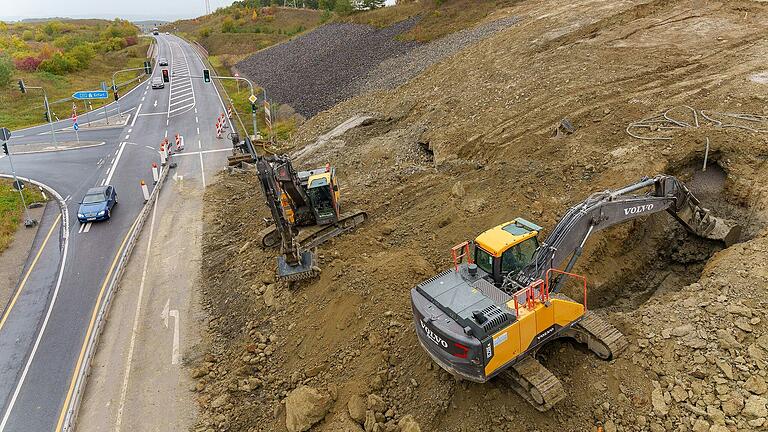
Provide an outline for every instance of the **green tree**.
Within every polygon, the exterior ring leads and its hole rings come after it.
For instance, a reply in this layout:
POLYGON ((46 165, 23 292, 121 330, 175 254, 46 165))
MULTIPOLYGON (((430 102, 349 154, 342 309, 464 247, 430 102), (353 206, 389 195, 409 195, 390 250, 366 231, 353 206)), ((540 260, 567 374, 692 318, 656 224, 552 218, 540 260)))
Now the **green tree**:
POLYGON ((93 48, 90 45, 82 44, 77 46, 76 46, 69 51, 68 54, 76 62, 77 68, 81 70, 87 68, 95 55, 93 48))
POLYGON ((362 9, 369 9, 367 10, 383 7, 385 3, 385 0, 361 0, 360 5, 362 9))
POLYGON ((6 55, 2 55, 0 58, 0 87, 6 87, 10 83, 12 75, 14 70, 14 66, 11 58, 6 55))
POLYGON ((336 5, 336 0, 319 0, 319 1, 318 5, 320 9, 324 9, 330 11, 334 10, 336 5))
POLYGON ((351 0, 336 0, 335 3, 334 10, 341 15, 348 15, 354 11, 354 7, 351 0))
POLYGON ((224 33, 233 33, 236 31, 236 27, 234 21, 231 17, 227 16, 222 22, 221 27, 221 31, 224 33))

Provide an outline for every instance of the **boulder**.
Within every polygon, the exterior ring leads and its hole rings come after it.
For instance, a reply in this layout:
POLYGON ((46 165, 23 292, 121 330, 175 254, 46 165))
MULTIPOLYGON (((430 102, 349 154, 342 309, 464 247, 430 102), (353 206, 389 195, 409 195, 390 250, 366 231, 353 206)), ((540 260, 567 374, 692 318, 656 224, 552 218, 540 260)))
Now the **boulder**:
POLYGON ((369 394, 367 400, 367 405, 368 409, 372 410, 376 413, 381 413, 385 412, 387 408, 386 403, 383 398, 375 394, 369 394))
POLYGON ((323 419, 328 412, 332 403, 331 396, 322 394, 316 389, 306 386, 300 386, 288 394, 285 405, 286 413, 286 427, 289 432, 303 432, 308 430, 316 423, 323 419))
POLYGON ((366 400, 362 397, 358 395, 353 395, 349 400, 347 405, 350 417, 355 421, 362 424, 365 420, 366 408, 366 400))
POLYGON ((412 415, 406 415, 400 419, 398 425, 400 428, 400 432, 421 432, 420 426, 413 417, 412 415))
POLYGON ((765 381, 761 376, 757 375, 751 375, 744 384, 744 389, 750 392, 758 395, 762 395, 768 391, 768 386, 765 381))
POLYGON ((744 408, 741 413, 743 416, 754 419, 755 418, 765 417, 768 416, 768 410, 766 407, 766 399, 760 396, 752 395, 747 400, 744 405, 744 408))

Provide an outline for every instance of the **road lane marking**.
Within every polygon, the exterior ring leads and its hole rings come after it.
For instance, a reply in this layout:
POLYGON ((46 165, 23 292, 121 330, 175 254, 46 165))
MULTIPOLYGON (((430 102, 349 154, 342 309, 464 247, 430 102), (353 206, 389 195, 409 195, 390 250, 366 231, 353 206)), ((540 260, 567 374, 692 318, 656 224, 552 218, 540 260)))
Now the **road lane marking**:
POLYGON ((154 102, 154 107, 158 107, 157 106, 158 101, 156 99, 154 102))
POLYGON ((129 139, 130 135, 128 135, 130 134, 126 135, 124 139, 127 140, 129 139))
POLYGON ((61 218, 61 214, 59 214, 51 227, 31 264, 14 295, 14 296, 0 319, 0 329, 1 331, 9 315, 22 291, 30 275, 34 269, 55 228, 56 228, 61 218))
POLYGON ((174 157, 192 156, 200 154, 205 154, 221 152, 227 152, 227 151, 231 152, 232 150, 231 148, 227 148, 225 149, 219 149, 200 151, 194 152, 174 153, 174 157))
POLYGON ((198 140, 198 146, 201 151, 202 149, 202 147, 201 140, 198 140))
MULTIPOLYGON (((185 97, 187 98, 178 100, 179 98, 174 102, 172 102, 172 105, 176 106, 177 105, 184 103, 190 100, 194 100, 194 95, 184 94, 186 95, 181 95, 181 97, 185 97)), ((171 110, 171 112, 174 112, 174 110, 171 110)))
POLYGON ((198 136, 200 133, 200 131, 198 126, 196 129, 198 136))
POLYGON ((132 128, 129 128, 127 132, 130 133, 132 132, 132 128))
POLYGON ((142 96, 141 101, 142 103, 145 99, 145 96, 142 96))
MULTIPOLYGON (((62 280, 68 252, 69 236, 69 228, 66 223, 62 223, 64 246, 62 253, 62 260, 55 288, 51 298, 49 306, 35 342, 27 360, 27 362, 20 377, 2 420, 0 423, 0 432, 3 432, 4 430, 24 381, 33 361, 47 325, 58 295, 62 280)), ((62 198, 56 193, 57 199, 62 198)))
POLYGON ((165 133, 165 138, 169 137, 168 136, 168 131, 166 128, 165 133))
POLYGON ((130 375, 131 366, 138 329, 142 301, 146 278, 151 248, 153 244, 154 227, 158 202, 160 200, 155 200, 153 207, 153 211, 150 226, 149 236, 146 251, 141 280, 139 288, 134 321, 132 329, 128 355, 124 372, 124 377, 121 389, 120 399, 115 426, 115 432, 119 432, 120 430, 127 392, 130 375))
POLYGON ((83 233, 87 233, 89 232, 92 225, 92 222, 87 222, 89 223, 85 224, 85 228, 83 229, 83 233))
POLYGON ((110 182, 113 175, 118 165, 118 163, 122 155, 123 151, 125 147, 125 142, 124 142, 122 143, 121 144, 120 149, 111 167, 105 180, 105 184, 108 184, 110 182))
POLYGON ((206 186, 204 168, 202 151, 201 153, 200 151, 199 156, 201 167, 201 171, 203 188, 207 187, 206 186))
POLYGON ((198 110, 197 112, 197 108, 194 109, 195 114, 197 114, 198 110))
POLYGON ((139 115, 139 112, 142 106, 141 102, 137 109, 136 113, 133 118, 130 127, 132 128, 134 125, 139 115))
MULTIPOLYGON (((94 306, 88 328, 82 344, 79 356, 71 378, 70 385, 61 410, 55 431, 61 430, 68 409, 84 358, 87 347, 92 334, 105 291, 114 271, 121 254, 131 233, 137 225, 141 215, 139 213, 126 234, 117 250, 110 267, 104 280, 94 306)), ((1 427, 0 432, 3 432, 1 427)))
POLYGON ((84 228, 85 224, 81 223, 80 224, 79 228, 78 233, 82 233, 84 228))
POLYGON ((198 123, 199 123, 199 119, 198 116, 195 116, 195 122, 198 123))

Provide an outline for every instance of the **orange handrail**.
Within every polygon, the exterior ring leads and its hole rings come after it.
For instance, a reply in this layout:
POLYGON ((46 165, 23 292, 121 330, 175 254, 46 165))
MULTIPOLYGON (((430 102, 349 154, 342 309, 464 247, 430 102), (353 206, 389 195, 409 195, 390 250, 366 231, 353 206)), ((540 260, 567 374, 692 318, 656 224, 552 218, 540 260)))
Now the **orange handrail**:
POLYGON ((581 280, 583 284, 583 302, 584 310, 587 311, 587 280, 585 276, 573 273, 566 272, 555 268, 550 268, 546 273, 545 277, 546 285, 549 288, 550 273, 554 272, 555 273, 569 277, 572 277, 581 280))
POLYGON ((456 245, 451 248, 451 252, 454 263, 455 269, 458 273, 458 268, 462 258, 466 257, 468 265, 473 263, 470 253, 469 242, 465 241, 456 245), (458 251, 463 248, 464 250, 462 253, 458 254, 458 251))

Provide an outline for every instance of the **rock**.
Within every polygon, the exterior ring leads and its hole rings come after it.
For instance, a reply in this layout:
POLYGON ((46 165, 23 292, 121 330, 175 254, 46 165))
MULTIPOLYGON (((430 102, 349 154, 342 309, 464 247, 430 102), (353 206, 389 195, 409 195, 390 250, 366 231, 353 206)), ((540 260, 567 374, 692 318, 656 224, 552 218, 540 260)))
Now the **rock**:
POLYGON ((721 407, 725 415, 731 417, 738 415, 744 407, 744 399, 740 396, 734 396, 722 403, 721 407))
POLYGON ((671 393, 672 398, 677 402, 682 402, 688 399, 688 394, 686 390, 681 386, 680 387, 679 385, 674 387, 671 393))
POLYGON ((227 403, 228 398, 228 394, 224 393, 215 398, 210 404, 212 408, 219 408, 223 406, 227 403))
POLYGON ((400 419, 398 425, 400 428, 400 432, 421 432, 420 426, 413 417, 412 415, 407 415, 400 419))
POLYGON ((710 424, 706 420, 699 418, 694 423, 692 427, 692 431, 695 432, 708 432, 710 429, 710 424))
POLYGON ((748 424, 753 427, 758 428, 762 426, 766 423, 766 418, 762 417, 748 421, 748 424))
POLYGON ((687 335, 694 331, 694 329, 693 325, 689 324, 685 324, 672 329, 670 333, 674 336, 678 337, 682 337, 687 335))
POLYGON ((366 409, 366 400, 361 396, 357 395, 353 395, 348 402, 347 406, 351 418, 359 423, 363 423, 365 419, 366 409))
POLYGON ((461 181, 457 181, 454 185, 451 190, 451 194, 456 198, 463 198, 466 194, 465 190, 461 181))
POLYGON ((760 396, 752 395, 751 394, 745 403, 744 408, 741 413, 744 416, 750 418, 755 418, 764 417, 768 416, 768 410, 766 407, 766 399, 760 396))
POLYGON ((371 432, 373 431, 375 426, 376 426, 376 422, 375 413, 371 410, 367 410, 365 415, 364 424, 364 428, 365 432, 371 432))
POLYGON ((385 401, 379 396, 375 394, 369 394, 367 400, 367 405, 368 409, 372 410, 376 413, 382 413, 386 411, 387 407, 385 401))
POLYGON ((266 286, 266 288, 263 297, 266 306, 271 307, 275 305, 275 286, 274 284, 270 284, 266 286))
POLYGON ((707 407, 706 412, 708 417, 713 423, 721 425, 725 425, 725 416, 723 412, 715 405, 711 405, 707 407))
POLYGON ((758 395, 762 395, 768 391, 768 386, 765 381, 761 376, 757 375, 752 375, 744 384, 744 389, 750 392, 758 395))
POLYGON ((730 349, 739 348, 742 346, 728 330, 721 329, 717 331, 717 335, 718 341, 720 345, 723 349, 730 349))
POLYGON ((604 424, 604 432, 617 432, 617 428, 613 420, 609 419, 604 424))
POLYGON ((747 319, 743 318, 741 318, 736 320, 734 324, 740 329, 748 333, 752 332, 753 330, 752 326, 747 319))
POLYGON ((726 377, 732 380, 734 379, 733 370, 732 366, 728 363, 724 361, 718 361, 717 363, 718 367, 722 370, 726 377))
POLYGON ((307 386, 300 386, 288 394, 285 404, 286 416, 286 427, 289 432, 303 432, 308 430, 316 423, 323 419, 331 407, 332 401, 330 396, 321 394, 318 390, 307 386))
POLYGON ((714 424, 709 430, 709 432, 731 432, 727 427, 723 426, 724 425, 714 424))
POLYGON ((664 400, 663 391, 659 388, 655 388, 652 392, 651 396, 651 400, 654 411, 657 415, 662 417, 667 415, 669 410, 668 406, 664 400))

